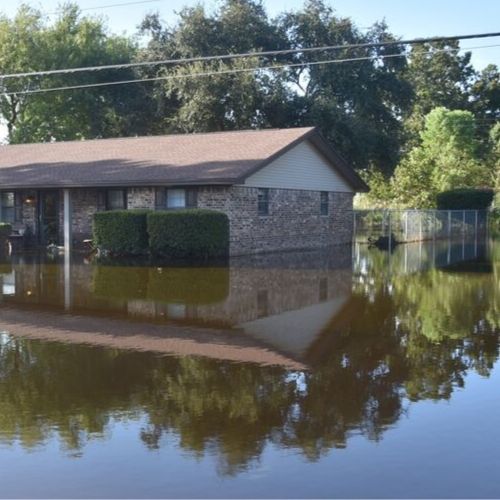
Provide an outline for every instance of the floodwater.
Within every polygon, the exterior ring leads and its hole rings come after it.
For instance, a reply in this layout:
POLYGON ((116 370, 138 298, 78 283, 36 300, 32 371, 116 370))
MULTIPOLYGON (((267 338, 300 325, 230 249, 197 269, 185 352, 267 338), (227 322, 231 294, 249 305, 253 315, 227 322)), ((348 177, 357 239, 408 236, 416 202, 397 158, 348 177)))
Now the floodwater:
POLYGON ((500 365, 500 244, 483 240, 402 244, 391 254, 362 246, 335 248, 328 252, 304 252, 232 260, 229 265, 191 268, 157 264, 136 266, 88 262, 76 256, 70 263, 55 257, 15 257, 0 264, 0 497, 90 498, 227 497, 500 497, 500 365))

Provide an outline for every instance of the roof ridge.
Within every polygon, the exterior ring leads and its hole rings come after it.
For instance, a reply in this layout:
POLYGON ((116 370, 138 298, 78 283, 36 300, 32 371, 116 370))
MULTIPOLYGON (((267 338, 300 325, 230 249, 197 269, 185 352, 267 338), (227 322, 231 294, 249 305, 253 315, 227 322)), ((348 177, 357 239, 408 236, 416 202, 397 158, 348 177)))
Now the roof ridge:
POLYGON ((187 137, 213 135, 251 133, 277 132, 293 130, 298 131, 303 130, 304 134, 316 128, 312 126, 308 127, 269 128, 233 130, 226 131, 204 132, 178 133, 150 135, 119 137, 113 137, 86 139, 76 139, 64 141, 42 142, 36 142, 0 145, 0 152, 3 147, 13 148, 43 145, 77 144, 93 142, 110 141, 119 141, 149 139, 171 137, 187 137))

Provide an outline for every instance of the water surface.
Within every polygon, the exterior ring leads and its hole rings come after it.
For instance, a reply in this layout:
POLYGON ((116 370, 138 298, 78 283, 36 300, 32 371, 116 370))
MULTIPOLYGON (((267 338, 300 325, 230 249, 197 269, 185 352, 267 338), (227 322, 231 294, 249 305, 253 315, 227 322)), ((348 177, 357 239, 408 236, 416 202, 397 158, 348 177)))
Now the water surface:
POLYGON ((0 265, 0 497, 484 497, 500 497, 500 452, 500 371, 498 367, 500 324, 500 244, 482 241, 440 241, 401 245, 391 254, 362 246, 340 247, 327 252, 302 252, 232 260, 229 265, 213 267, 109 264, 38 256, 14 257, 0 265))

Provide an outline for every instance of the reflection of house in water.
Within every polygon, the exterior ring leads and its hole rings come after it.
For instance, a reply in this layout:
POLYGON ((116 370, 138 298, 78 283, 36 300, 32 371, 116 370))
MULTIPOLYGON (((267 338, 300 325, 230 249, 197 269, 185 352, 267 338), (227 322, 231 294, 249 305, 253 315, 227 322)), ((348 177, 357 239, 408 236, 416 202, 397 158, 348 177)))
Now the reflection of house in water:
POLYGON ((0 328, 15 333, 52 339, 184 354, 204 355, 242 361, 253 361, 302 368, 301 359, 324 327, 349 299, 351 292, 351 247, 345 246, 330 250, 336 254, 317 251, 277 256, 264 256, 233 260, 229 267, 202 268, 132 267, 89 265, 76 262, 69 266, 21 256, 13 262, 9 273, 3 274, 5 280, 10 280, 10 294, 4 294, 0 328))
MULTIPOLYGON (((317 251, 276 255, 265 255, 233 260, 229 267, 194 268, 88 265, 76 262, 70 266, 21 257, 0 269, 2 282, 0 329, 40 338, 89 343, 111 347, 136 349, 183 355, 201 355, 236 361, 249 361, 303 369, 312 352, 330 344, 327 333, 335 319, 349 317, 353 280, 351 248, 339 246, 331 250, 334 254, 317 251)), ((432 267, 448 268, 465 261, 487 259, 486 244, 437 241, 402 245, 392 254, 356 247, 354 262, 354 279, 367 285, 375 280, 375 271, 387 277, 423 271, 432 267)))

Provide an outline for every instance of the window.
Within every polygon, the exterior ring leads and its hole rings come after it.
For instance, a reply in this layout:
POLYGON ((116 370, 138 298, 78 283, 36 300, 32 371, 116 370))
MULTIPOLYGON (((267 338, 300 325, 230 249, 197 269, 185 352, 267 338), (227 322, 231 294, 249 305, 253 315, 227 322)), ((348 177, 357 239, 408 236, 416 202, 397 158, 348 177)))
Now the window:
POLYGON ((168 210, 169 209, 177 209, 186 207, 186 193, 184 189, 178 188, 172 189, 167 189, 166 200, 168 210))
POLYGON ((2 222, 11 223, 15 222, 15 196, 13 192, 1 192, 1 199, 0 214, 2 222))
POLYGON ((163 209, 165 208, 170 209, 193 208, 197 206, 197 193, 196 189, 172 188, 165 189, 159 188, 156 193, 156 209, 163 209))
POLYGON ((258 215, 262 216, 266 216, 269 215, 269 189, 265 188, 259 188, 258 193, 258 215))
POLYGON ((106 192, 106 210, 118 210, 127 208, 127 193, 126 189, 108 189, 106 192))
POLYGON ((329 212, 329 193, 327 192, 320 192, 320 215, 325 216, 327 216, 329 212))

